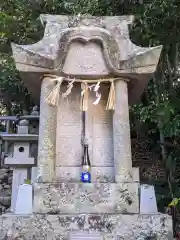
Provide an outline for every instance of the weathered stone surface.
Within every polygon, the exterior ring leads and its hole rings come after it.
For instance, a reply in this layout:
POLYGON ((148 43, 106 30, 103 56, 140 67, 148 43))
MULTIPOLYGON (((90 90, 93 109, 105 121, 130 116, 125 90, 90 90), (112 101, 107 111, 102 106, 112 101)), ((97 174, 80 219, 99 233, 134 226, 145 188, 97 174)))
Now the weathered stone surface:
POLYGON ((50 106, 45 102, 45 100, 50 91, 52 91, 54 84, 50 79, 46 78, 42 81, 41 93, 40 112, 39 137, 38 148, 38 175, 37 177, 39 182, 44 181, 52 181, 54 177, 55 173, 55 166, 56 146, 56 134, 57 114, 57 110, 50 106))
POLYGON ((34 212, 39 213, 59 214, 76 213, 138 213, 139 211, 138 188, 139 184, 137 183, 94 183, 87 184, 79 183, 57 183, 51 184, 35 183, 34 198, 34 212))
MULTIPOLYGON (((78 166, 81 166, 82 156, 82 144, 81 140, 82 128, 82 122, 81 117, 82 119, 80 108, 80 93, 81 89, 79 84, 78 86, 76 86, 72 89, 72 93, 68 96, 68 99, 63 99, 61 96, 59 103, 59 105, 57 109, 57 117, 56 140, 56 167, 65 166, 67 167, 70 166, 74 168, 78 166)), ((62 86, 61 89, 62 92, 65 92, 64 86, 62 86)), ((67 86, 66 84, 65 89, 67 86)))
MULTIPOLYGON (((56 167, 56 181, 61 182, 80 182, 82 168, 80 167, 56 167)), ((114 167, 91 167, 91 181, 94 182, 114 182, 114 167)))
POLYGON ((115 104, 115 108, 113 116, 113 134, 114 154, 115 176, 116 181, 119 182, 133 182, 132 165, 131 144, 130 134, 129 115, 128 97, 127 86, 127 82, 122 79, 116 81, 115 88, 116 93, 115 104))
POLYGON ((78 232, 80 231, 88 233, 94 232, 99 233, 103 238, 103 240, 114 240, 118 239, 127 240, 145 240, 149 239, 156 240, 172 240, 172 221, 170 216, 161 214, 153 215, 141 215, 137 214, 131 215, 124 215, 120 214, 110 215, 102 215, 92 214, 88 215, 84 214, 78 215, 35 215, 29 216, 19 216, 5 215, 0 217, 0 240, 9 239, 13 240, 17 239, 32 240, 32 239, 39 240, 45 240, 43 239, 52 240, 70 240, 70 232, 78 232))
MULTIPOLYGON (((72 166, 66 167, 56 166, 56 182, 79 182, 80 180, 81 173, 82 169, 81 167, 70 167, 72 166)), ((108 182, 111 183, 115 182, 114 173, 114 167, 91 167, 91 182, 99 182, 104 183, 108 182)), ((133 177, 133 181, 135 182, 139 182, 139 169, 137 168, 133 168, 132 171, 133 177)))
MULTIPOLYGON (((108 94, 108 85, 106 84, 100 84, 101 99, 98 104, 99 105, 94 105, 93 103, 96 99, 95 95, 93 91, 89 93, 88 110, 87 114, 86 115, 86 132, 88 140, 89 146, 89 153, 92 165, 92 166, 101 167, 113 167, 114 165, 113 146, 113 133, 112 116, 112 112, 110 111, 106 111, 107 98, 108 94)), ((113 176, 114 178, 114 174, 113 172, 113 176)))
POLYGON ((116 211, 118 212, 125 213, 138 213, 139 211, 139 205, 138 190, 139 184, 137 183, 120 183, 116 184, 116 203, 117 203, 116 207, 116 211))

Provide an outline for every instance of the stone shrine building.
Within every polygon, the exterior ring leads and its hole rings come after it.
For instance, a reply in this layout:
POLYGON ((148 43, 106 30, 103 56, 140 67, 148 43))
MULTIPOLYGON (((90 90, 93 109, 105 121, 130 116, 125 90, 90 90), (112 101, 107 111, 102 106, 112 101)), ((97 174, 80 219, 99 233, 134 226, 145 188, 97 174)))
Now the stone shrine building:
POLYGON ((133 16, 98 17, 78 15, 73 16, 41 15, 41 21, 45 27, 44 38, 37 43, 30 45, 20 45, 12 44, 13 55, 17 68, 21 75, 24 82, 38 105, 40 101, 40 114, 37 167, 38 171, 36 181, 33 185, 33 211, 31 215, 5 214, 0 219, 0 239, 21 239, 76 240, 80 239, 105 240, 121 240, 148 239, 159 240, 172 239, 172 221, 170 216, 155 212, 140 213, 140 198, 141 194, 138 169, 132 167, 131 144, 129 118, 129 104, 136 103, 156 69, 161 51, 162 46, 147 48, 138 47, 132 43, 129 37, 128 25, 132 24, 133 16), (91 166, 92 183, 81 183, 81 167, 83 143, 85 137, 88 143, 91 166))

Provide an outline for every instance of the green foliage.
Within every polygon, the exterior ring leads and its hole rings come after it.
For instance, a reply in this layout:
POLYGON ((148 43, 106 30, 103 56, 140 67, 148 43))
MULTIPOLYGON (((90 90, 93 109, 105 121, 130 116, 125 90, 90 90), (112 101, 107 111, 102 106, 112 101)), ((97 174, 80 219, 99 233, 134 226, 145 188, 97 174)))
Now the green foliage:
POLYGON ((25 184, 31 185, 31 180, 27 179, 24 181, 24 185, 25 184))
POLYGON ((171 207, 177 206, 179 204, 180 200, 180 198, 174 198, 168 206, 171 207))

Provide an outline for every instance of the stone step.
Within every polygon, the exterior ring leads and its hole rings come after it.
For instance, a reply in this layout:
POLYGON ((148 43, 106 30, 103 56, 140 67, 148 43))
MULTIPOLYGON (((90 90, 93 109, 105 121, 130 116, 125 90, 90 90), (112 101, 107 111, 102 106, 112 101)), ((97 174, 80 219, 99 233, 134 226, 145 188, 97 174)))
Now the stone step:
POLYGON ((162 240, 173 239, 172 226, 172 220, 171 216, 166 215, 162 214, 152 214, 148 215, 144 214, 143 215, 137 214, 95 214, 55 215, 42 214, 24 215, 15 215, 11 213, 7 213, 0 217, 1 230, 0 233, 0 239, 40 239, 40 235, 45 239, 67 239, 72 240, 69 235, 69 233, 84 232, 84 240, 88 239, 85 233, 89 233, 89 235, 93 233, 99 233, 102 239, 106 240, 115 239, 119 240, 121 239, 128 240, 143 239, 162 240))

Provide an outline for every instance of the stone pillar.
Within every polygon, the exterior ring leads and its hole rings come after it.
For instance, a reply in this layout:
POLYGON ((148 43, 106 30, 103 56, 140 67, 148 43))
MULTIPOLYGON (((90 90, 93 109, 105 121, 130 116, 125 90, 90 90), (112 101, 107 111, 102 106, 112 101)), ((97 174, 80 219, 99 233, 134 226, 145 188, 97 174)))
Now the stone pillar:
POLYGON ((45 100, 48 95, 52 90, 55 85, 54 80, 50 78, 46 77, 42 80, 41 88, 40 109, 39 135, 38 150, 38 174, 37 181, 40 182, 52 182, 55 176, 55 168, 56 148, 56 138, 57 116, 57 108, 49 105, 45 102, 45 100))
POLYGON ((116 182, 132 182, 132 165, 131 144, 130 132, 129 117, 129 111, 128 98, 127 83, 124 79, 120 79, 115 82, 115 91, 116 95, 115 102, 115 109, 113 115, 113 130, 114 152, 114 156, 115 174, 115 178, 116 182))

